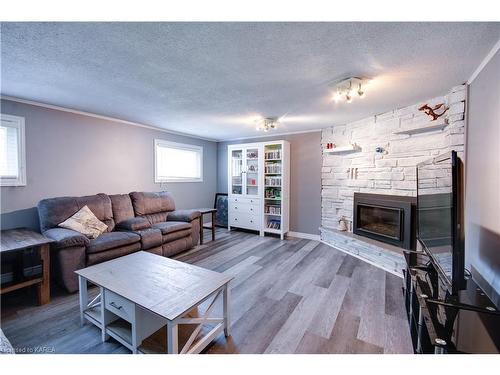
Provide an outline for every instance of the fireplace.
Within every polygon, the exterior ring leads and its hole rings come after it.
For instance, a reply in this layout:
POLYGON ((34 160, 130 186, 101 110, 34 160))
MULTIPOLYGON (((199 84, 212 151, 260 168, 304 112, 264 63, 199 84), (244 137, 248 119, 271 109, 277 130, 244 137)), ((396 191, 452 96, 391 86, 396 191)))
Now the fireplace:
POLYGON ((412 197, 359 193, 354 193, 353 228, 354 233, 407 249, 414 248, 415 239, 414 220, 413 220, 415 209, 416 199, 412 197))

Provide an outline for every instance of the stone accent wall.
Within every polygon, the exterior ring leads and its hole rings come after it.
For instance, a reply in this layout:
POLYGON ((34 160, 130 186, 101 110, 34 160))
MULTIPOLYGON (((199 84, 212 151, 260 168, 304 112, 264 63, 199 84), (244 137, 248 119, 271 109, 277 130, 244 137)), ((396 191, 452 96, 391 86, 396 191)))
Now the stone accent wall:
MULTIPOLYGON (((414 105, 367 118, 356 122, 332 127, 322 130, 322 146, 324 151, 327 143, 334 143, 338 148, 354 143, 361 147, 360 151, 338 154, 323 153, 322 176, 322 228, 338 228, 339 221, 343 216, 352 223, 353 211, 353 192, 416 196, 416 165, 420 162, 454 149, 464 161, 464 149, 466 85, 461 85, 453 88, 448 95, 420 102, 414 105), (442 102, 446 103, 450 108, 444 116, 435 121, 430 121, 430 117, 417 109, 425 102, 431 106, 442 102), (447 120, 448 125, 444 129, 412 134, 394 134, 397 132, 417 128, 424 128, 447 120), (380 154, 374 150, 380 146, 384 151, 380 154)), ((439 186, 440 170, 436 170, 434 175, 427 176, 430 188, 439 186)))

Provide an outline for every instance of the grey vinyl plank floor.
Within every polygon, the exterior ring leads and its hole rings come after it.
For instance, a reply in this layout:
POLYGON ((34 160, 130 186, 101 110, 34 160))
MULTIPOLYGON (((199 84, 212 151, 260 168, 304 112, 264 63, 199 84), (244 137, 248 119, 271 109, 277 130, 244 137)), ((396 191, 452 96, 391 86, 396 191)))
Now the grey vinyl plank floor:
MULTIPOLYGON (((291 238, 282 241, 274 237, 262 237, 243 231, 228 231, 219 228, 214 243, 207 231, 205 244, 177 256, 178 260, 233 275, 231 308, 232 318, 232 335, 227 338, 221 334, 203 353, 322 353, 413 353, 401 290, 402 282, 400 278, 317 241, 291 238)), ((80 326, 77 294, 68 294, 53 286, 51 304, 35 307, 36 296, 34 288, 17 291, 1 297, 1 328, 18 351, 34 351, 38 353, 130 353, 127 349, 113 339, 105 343, 101 342, 98 328, 90 324, 80 326)), ((90 293, 98 293, 94 287, 90 293)))

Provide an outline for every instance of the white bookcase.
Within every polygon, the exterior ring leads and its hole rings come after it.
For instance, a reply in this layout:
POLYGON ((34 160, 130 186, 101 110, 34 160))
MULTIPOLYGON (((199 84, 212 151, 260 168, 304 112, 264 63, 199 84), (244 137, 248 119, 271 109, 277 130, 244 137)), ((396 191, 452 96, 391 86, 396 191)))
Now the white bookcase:
POLYGON ((260 235, 270 233, 279 234, 282 240, 289 229, 289 196, 290 174, 290 145, 286 140, 232 145, 228 146, 228 228, 237 227, 259 231, 260 235))

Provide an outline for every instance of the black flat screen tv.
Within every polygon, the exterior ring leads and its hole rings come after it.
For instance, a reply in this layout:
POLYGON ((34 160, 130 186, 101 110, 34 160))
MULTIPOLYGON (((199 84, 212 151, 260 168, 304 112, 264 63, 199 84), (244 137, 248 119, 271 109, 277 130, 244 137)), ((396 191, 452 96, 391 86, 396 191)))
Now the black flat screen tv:
POLYGON ((456 295, 458 291, 465 288, 463 221, 462 164, 455 151, 447 153, 421 163, 417 165, 417 237, 418 247, 424 249, 438 273, 445 282, 446 287, 452 295, 456 295))

